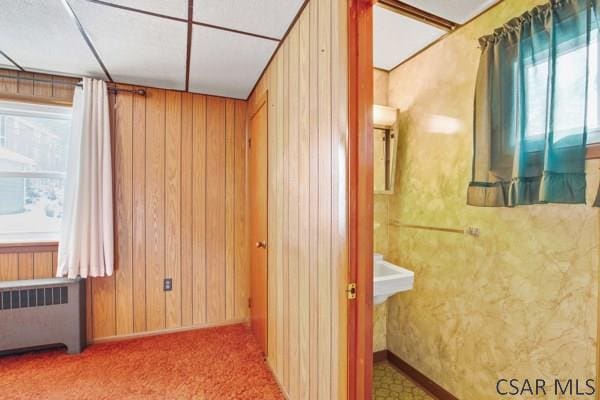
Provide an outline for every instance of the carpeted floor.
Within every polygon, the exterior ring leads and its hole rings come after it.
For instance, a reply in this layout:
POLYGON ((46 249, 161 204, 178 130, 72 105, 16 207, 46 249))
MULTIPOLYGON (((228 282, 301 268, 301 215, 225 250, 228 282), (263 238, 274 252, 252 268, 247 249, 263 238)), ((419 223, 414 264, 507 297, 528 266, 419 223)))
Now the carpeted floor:
POLYGON ((61 349, 21 355, 0 357, 0 399, 200 399, 204 400, 255 399, 284 399, 264 360, 255 340, 246 326, 232 326, 185 332, 103 344, 92 345, 79 355, 67 355, 61 349))

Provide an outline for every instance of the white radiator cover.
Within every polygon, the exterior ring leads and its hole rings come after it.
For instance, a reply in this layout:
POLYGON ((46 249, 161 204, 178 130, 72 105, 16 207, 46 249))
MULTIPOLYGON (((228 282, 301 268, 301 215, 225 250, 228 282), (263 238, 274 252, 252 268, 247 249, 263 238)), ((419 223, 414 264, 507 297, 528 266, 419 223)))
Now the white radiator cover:
POLYGON ((81 279, 70 280, 65 278, 55 278, 51 279, 43 279, 0 282, 0 355, 39 347, 64 344, 67 348, 67 352, 72 354, 81 352, 86 345, 85 290, 85 281, 81 279))

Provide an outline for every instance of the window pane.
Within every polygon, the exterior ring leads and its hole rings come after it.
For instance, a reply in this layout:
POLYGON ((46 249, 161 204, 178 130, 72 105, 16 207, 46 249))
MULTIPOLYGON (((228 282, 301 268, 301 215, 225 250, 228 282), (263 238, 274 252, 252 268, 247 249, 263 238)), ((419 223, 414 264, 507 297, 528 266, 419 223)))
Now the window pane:
POLYGON ((0 102, 0 241, 18 241, 22 242, 42 240, 56 240, 60 229, 64 192, 64 177, 67 166, 67 150, 71 121, 70 108, 0 102), (45 173, 37 178, 36 173, 45 173), (14 176, 20 172, 22 176, 14 176))
MULTIPOLYGON (((591 39, 589 47, 589 64, 586 46, 576 48, 561 52, 556 61, 556 84, 554 96, 554 109, 558 111, 554 117, 554 141, 556 142, 570 135, 581 135, 586 117, 589 136, 587 142, 593 142, 599 139, 598 135, 593 131, 600 130, 598 92, 598 44, 595 33, 591 39), (585 115, 586 63, 589 67, 589 73, 587 107, 587 116, 585 115)), ((525 71, 526 113, 526 136, 532 138, 539 138, 544 136, 546 132, 546 125, 549 118, 547 114, 548 82, 548 61, 527 65, 525 71)))
POLYGON ((63 196, 63 179, 31 178, 10 178, 0 178, 0 193, 2 193, 2 201, 0 205, 0 238, 7 241, 20 240, 55 240, 59 231, 62 214, 63 196))

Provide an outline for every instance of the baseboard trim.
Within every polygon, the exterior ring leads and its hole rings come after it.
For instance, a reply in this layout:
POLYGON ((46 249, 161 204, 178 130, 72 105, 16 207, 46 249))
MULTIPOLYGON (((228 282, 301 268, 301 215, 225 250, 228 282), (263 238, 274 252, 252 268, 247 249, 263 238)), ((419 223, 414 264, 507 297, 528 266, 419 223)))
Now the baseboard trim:
POLYGON ((97 338, 92 339, 88 341, 88 344, 96 344, 131 340, 141 338, 175 333, 210 328, 242 324, 248 324, 248 319, 246 318, 231 320, 218 323, 204 324, 199 324, 183 327, 165 329, 153 331, 149 331, 129 334, 97 338))
POLYGON ((457 400, 459 399, 432 380, 392 352, 388 350, 373 353, 373 361, 376 362, 386 360, 401 371, 406 376, 414 382, 418 386, 436 399, 439 400, 457 400))
POLYGON ((381 350, 373 353, 373 362, 377 362, 384 361, 388 359, 387 352, 389 351, 385 350, 381 350))

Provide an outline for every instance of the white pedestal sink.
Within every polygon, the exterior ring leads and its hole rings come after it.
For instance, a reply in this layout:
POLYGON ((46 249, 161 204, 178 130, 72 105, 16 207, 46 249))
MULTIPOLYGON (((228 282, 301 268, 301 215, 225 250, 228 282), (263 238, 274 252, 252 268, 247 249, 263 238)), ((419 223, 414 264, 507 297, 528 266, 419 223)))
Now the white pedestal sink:
POLYGON ((387 298, 399 292, 411 290, 413 288, 414 278, 414 273, 411 271, 383 260, 383 256, 379 254, 374 254, 374 304, 380 304, 387 300, 387 298))

